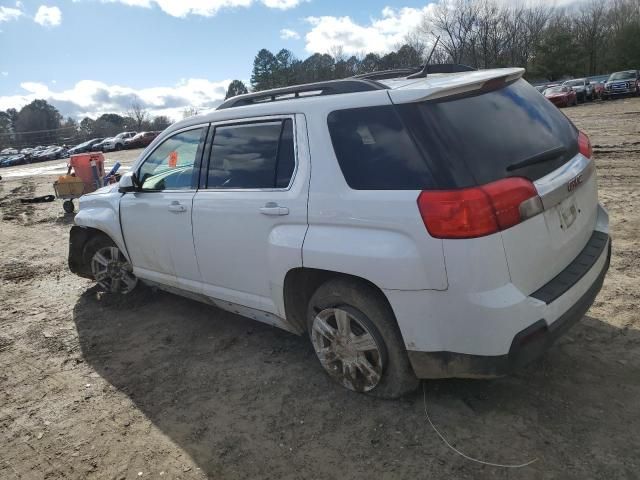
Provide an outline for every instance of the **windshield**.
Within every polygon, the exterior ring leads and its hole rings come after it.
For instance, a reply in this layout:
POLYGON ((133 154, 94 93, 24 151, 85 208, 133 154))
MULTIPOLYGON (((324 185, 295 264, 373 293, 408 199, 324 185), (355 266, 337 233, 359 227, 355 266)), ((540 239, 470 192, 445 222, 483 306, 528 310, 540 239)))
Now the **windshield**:
POLYGON ((577 132, 566 116, 524 80, 519 80, 504 87, 475 94, 418 103, 336 110, 328 116, 328 125, 336 157, 350 186, 357 189, 403 189, 407 190, 464 188, 484 184, 510 176, 522 176, 534 181, 556 169, 578 153, 577 132), (551 150, 559 153, 547 161, 523 166, 516 169, 512 166, 551 150))
POLYGON ((584 86, 584 80, 572 80, 574 81, 570 81, 564 82, 564 85, 569 86, 584 86))
POLYGON ((610 76, 609 81, 621 80, 634 79, 635 77, 635 71, 626 71, 624 72, 618 72, 614 73, 610 76))
POLYGON ((557 93, 561 93, 566 91, 564 87, 558 86, 556 87, 551 87, 545 90, 544 93, 546 95, 554 94, 557 93))

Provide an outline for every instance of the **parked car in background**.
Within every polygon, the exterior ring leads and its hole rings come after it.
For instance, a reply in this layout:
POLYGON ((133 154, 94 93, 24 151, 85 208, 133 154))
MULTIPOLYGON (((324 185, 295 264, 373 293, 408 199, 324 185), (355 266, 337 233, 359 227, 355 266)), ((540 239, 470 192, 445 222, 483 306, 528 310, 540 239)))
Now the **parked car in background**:
POLYGON ((89 140, 73 147, 68 150, 69 155, 83 153, 91 151, 92 147, 97 144, 103 141, 105 138, 95 138, 90 140, 89 140))
POLYGON ((129 139, 125 140, 124 144, 125 148, 129 149, 138 148, 143 148, 149 145, 161 132, 155 131, 148 132, 141 132, 137 134, 133 137, 129 139))
POLYGON ((26 155, 18 153, 18 154, 9 155, 0 157, 0 167, 6 167, 25 164, 29 162, 28 157, 26 155))
POLYGON ((588 79, 584 78, 579 79, 575 79, 566 81, 561 85, 565 86, 570 87, 576 92, 577 99, 579 102, 592 101, 594 97, 593 92, 593 86, 588 79))
POLYGON ((599 203, 590 139, 521 77, 525 70, 515 68, 426 76, 426 68, 407 82, 405 68, 392 80, 387 73, 251 93, 230 98, 211 113, 182 120, 164 131, 116 184, 83 196, 69 238, 69 266, 74 273, 96 280, 100 289, 114 294, 132 292, 139 280, 308 337, 326 374, 348 389, 392 398, 417 388, 418 378, 489 377, 508 373, 537 357, 589 309, 600 289, 609 265, 611 248, 608 214, 599 203))
POLYGON ((609 75, 599 75, 597 76, 588 77, 588 79, 592 84, 594 88, 594 97, 601 99, 605 89, 605 84, 609 77, 609 75))
POLYGON ((55 159, 64 158, 67 156, 67 151, 64 147, 52 145, 43 150, 32 154, 32 161, 37 162, 51 160, 55 159))
POLYGON ((631 95, 640 95, 640 70, 628 70, 612 73, 610 76, 605 85, 605 89, 603 93, 603 99, 606 100, 616 96, 631 95))
POLYGON ((125 145, 124 143, 126 139, 133 138, 138 132, 122 132, 114 137, 110 137, 105 139, 101 142, 93 146, 92 150, 108 151, 117 150, 122 150, 125 145))
POLYGON ((6 148, 1 151, 0 150, 0 155, 15 155, 19 153, 17 149, 13 148, 6 148))
POLYGON ((578 104, 577 93, 574 89, 568 86, 561 85, 547 88, 543 94, 546 98, 559 108, 563 107, 567 107, 578 104))
POLYGON ((605 89, 605 83, 603 82, 592 82, 594 88, 593 92, 594 98, 601 99, 602 99, 605 89))

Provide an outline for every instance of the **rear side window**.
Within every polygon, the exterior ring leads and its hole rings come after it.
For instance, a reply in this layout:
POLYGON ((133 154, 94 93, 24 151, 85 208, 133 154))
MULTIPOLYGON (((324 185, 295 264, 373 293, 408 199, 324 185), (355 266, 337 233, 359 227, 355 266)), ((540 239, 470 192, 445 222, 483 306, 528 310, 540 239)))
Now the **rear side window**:
POLYGON ((420 189, 430 181, 430 175, 426 165, 392 105, 341 110, 332 112, 328 115, 328 125, 335 153, 346 181, 351 188, 361 190, 400 189, 420 189))
POLYGON ((245 189, 268 188, 286 188, 289 184, 295 165, 295 155, 292 119, 284 120, 216 127, 208 171, 207 188, 236 188, 245 189))
POLYGON ((381 106, 335 111, 328 116, 328 126, 337 158, 347 183, 353 189, 439 189, 462 188, 487 183, 510 176, 519 176, 535 180, 554 170, 578 153, 577 131, 566 117, 549 101, 522 79, 502 88, 469 96, 393 106, 381 106), (542 158, 543 162, 528 163, 527 159, 542 158), (550 156, 540 155, 549 152, 557 152, 550 156))

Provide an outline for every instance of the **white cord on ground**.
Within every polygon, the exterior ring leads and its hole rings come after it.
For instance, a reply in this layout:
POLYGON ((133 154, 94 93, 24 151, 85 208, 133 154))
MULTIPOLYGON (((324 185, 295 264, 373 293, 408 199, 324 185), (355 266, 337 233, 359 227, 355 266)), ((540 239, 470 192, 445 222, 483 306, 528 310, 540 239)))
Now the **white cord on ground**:
POLYGON ((426 393, 424 382, 422 382, 424 410, 425 415, 430 425, 443 442, 448 447, 456 453, 466 459, 480 464, 497 467, 506 468, 521 468, 532 464, 538 460, 538 458, 534 458, 534 459, 522 464, 501 464, 489 462, 473 458, 465 454, 450 444, 435 426, 429 416, 427 408, 426 393))

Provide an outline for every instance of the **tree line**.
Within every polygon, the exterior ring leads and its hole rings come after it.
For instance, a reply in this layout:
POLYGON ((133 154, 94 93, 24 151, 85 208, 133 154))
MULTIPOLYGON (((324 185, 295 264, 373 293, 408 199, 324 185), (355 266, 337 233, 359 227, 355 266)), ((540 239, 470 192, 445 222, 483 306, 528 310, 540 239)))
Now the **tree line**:
POLYGON ((56 108, 43 99, 36 99, 19 110, 12 108, 0 112, 0 150, 7 147, 20 148, 54 144, 71 146, 93 138, 113 136, 123 131, 162 131, 172 123, 168 117, 164 116, 151 117, 146 109, 137 101, 132 102, 130 109, 122 115, 114 113, 104 114, 95 119, 85 117, 79 122, 71 117, 64 119, 56 108))
MULTIPOLYGON (((254 58, 250 87, 254 91, 319 81, 338 79, 369 72, 419 66, 431 55, 431 63, 461 63, 475 68, 522 67, 527 69, 526 78, 532 81, 555 81, 561 78, 591 76, 624 69, 640 68, 640 0, 591 0, 574 4, 571 8, 559 8, 542 4, 515 4, 493 0, 440 0, 432 11, 424 15, 418 28, 408 34, 403 44, 388 54, 366 53, 347 56, 340 47, 326 54, 315 53, 302 61, 286 48, 274 53, 262 48, 254 58)), ((227 98, 249 90, 240 80, 234 80, 227 91, 227 98)))
MULTIPOLYGON (((302 60, 285 48, 275 53, 263 48, 255 55, 249 87, 239 80, 231 81, 225 98, 245 93, 299 84, 344 78, 364 73, 399 68, 419 67, 430 55, 432 63, 461 63, 477 68, 487 68, 519 66, 527 69, 526 78, 532 81, 555 81, 562 78, 589 76, 620 70, 640 68, 640 0, 591 0, 576 3, 570 8, 557 8, 541 4, 525 5, 493 0, 440 0, 395 50, 385 54, 371 52, 348 56, 340 46, 327 53, 316 53, 302 60)), ((0 149, 9 146, 19 147, 54 143, 71 144, 91 138, 111 136, 125 130, 162 130, 172 122, 166 116, 153 117, 136 101, 125 114, 108 113, 94 119, 87 117, 78 122, 72 118, 63 119, 57 109, 44 100, 35 100, 19 110, 9 109, 0 113, 0 149)), ((186 108, 183 116, 198 114, 198 106, 186 108)))

